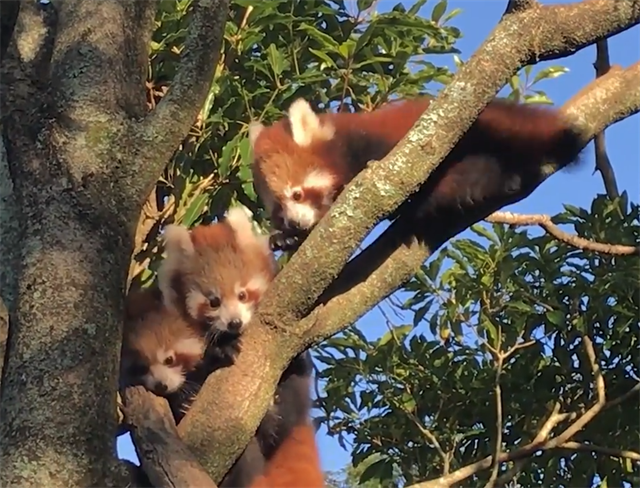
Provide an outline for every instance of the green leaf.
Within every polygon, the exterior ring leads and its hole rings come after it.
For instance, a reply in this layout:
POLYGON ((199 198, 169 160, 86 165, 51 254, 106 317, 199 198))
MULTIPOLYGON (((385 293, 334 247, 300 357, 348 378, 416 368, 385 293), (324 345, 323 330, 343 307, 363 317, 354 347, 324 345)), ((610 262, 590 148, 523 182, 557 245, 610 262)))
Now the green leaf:
POLYGON ((326 65, 330 67, 337 68, 337 67, 333 60, 325 53, 321 51, 311 48, 308 49, 308 50, 323 61, 326 65))
POLYGON ((208 194, 201 194, 196 197, 193 200, 185 213, 181 223, 187 227, 191 227, 196 220, 202 213, 205 207, 208 200, 208 194))
POLYGON ((408 11, 407 13, 410 15, 415 15, 418 13, 422 6, 424 6, 427 0, 418 0, 408 11))
POLYGON ((560 327, 566 325, 566 316, 564 312, 559 310, 546 311, 545 316, 548 321, 554 325, 560 327))
POLYGON ((532 85, 543 79, 550 79, 555 78, 569 71, 569 69, 565 67, 561 66, 551 66, 546 68, 539 71, 534 78, 532 85))
POLYGON ((357 0, 357 7, 359 12, 362 12, 370 8, 373 4, 375 0, 357 0))
POLYGON ((275 44, 270 44, 267 50, 267 58, 270 65, 276 77, 280 76, 283 72, 284 60, 282 53, 278 50, 275 44))
POLYGON ((316 28, 312 26, 305 23, 303 23, 297 28, 304 31, 310 36, 320 43, 323 48, 334 52, 338 52, 339 44, 330 36, 326 34, 321 32, 316 28))
POLYGON ((446 10, 448 4, 447 0, 442 0, 436 4, 433 9, 431 16, 431 20, 435 23, 437 24, 442 17, 446 10))
POLYGON ((380 481, 387 480, 391 479, 392 475, 392 464, 385 457, 375 462, 370 465, 361 473, 359 481, 361 485, 365 484, 368 480, 376 480, 380 481))

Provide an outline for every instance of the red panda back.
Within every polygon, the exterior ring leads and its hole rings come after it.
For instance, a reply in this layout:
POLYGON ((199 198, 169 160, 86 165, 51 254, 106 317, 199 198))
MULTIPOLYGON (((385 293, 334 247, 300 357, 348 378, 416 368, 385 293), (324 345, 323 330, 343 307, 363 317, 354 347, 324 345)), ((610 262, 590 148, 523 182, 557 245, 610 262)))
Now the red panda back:
POLYGON ((324 476, 320 464, 320 460, 316 442, 314 428, 309 421, 294 428, 290 435, 286 438, 266 467, 264 473, 251 483, 251 488, 324 488, 325 484, 324 476))

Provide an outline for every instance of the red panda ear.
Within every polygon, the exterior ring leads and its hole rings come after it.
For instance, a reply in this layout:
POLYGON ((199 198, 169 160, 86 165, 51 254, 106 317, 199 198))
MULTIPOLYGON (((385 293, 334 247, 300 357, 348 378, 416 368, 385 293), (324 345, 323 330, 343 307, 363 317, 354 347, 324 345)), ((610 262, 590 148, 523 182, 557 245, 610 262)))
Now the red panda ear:
POLYGON ((194 252, 194 248, 189 231, 185 226, 174 224, 170 224, 165 227, 163 235, 165 248, 168 254, 172 254, 176 253, 183 254, 190 254, 194 252))
POLYGON ((261 235, 254 230, 250 212, 245 206, 238 206, 230 209, 227 213, 226 220, 234 232, 241 247, 254 246, 260 246, 266 255, 271 255, 268 236, 261 235))
POLYGON ((170 224, 165 227, 163 234, 164 243, 167 254, 160 265, 157 272, 157 280, 159 289, 161 290, 163 303, 170 308, 177 308, 177 295, 173 289, 172 282, 175 276, 183 266, 183 258, 192 254, 195 250, 189 230, 182 225, 170 224))
POLYGON ((262 123, 255 121, 251 121, 248 127, 249 133, 249 140, 252 148, 255 147, 255 143, 258 137, 265 127, 262 123))
POLYGON ((313 110, 306 100, 299 98, 292 103, 288 111, 288 116, 290 121, 292 136, 295 143, 300 146, 307 146, 315 140, 330 140, 334 134, 334 127, 328 123, 323 124, 318 116, 313 110))

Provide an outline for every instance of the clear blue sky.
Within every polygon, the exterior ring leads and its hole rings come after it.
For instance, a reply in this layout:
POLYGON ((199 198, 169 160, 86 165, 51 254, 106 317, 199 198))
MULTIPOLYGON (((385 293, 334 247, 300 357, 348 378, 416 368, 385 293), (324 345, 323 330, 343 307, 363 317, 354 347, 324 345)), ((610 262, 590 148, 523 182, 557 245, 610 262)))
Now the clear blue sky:
MULTIPOLYGON (((588 208, 595 194, 604 192, 602 181, 599 174, 593 174, 593 149, 591 144, 586 150, 582 167, 565 174, 557 174, 548 180, 527 199, 507 208, 518 213, 542 213, 553 214, 562 211, 562 204, 567 203, 588 208)), ((640 191, 640 117, 636 115, 609 128, 606 133, 607 149, 615 171, 620 191, 626 190, 633 201, 638 202, 640 191)), ((462 12, 450 22, 461 30, 464 37, 456 43, 463 60, 468 59, 497 24, 505 8, 506 0, 450 0, 448 9, 461 8, 462 12)), ((569 68, 569 72, 558 78, 541 82, 539 86, 556 104, 561 105, 594 78, 593 62, 595 58, 595 45, 571 57, 549 63, 542 63, 538 66, 559 64, 569 68)), ((640 60, 640 29, 637 27, 609 40, 611 62, 626 67, 640 60)), ((350 461, 350 457, 335 440, 326 435, 326 431, 323 427, 317 435, 324 470, 338 470, 350 461)), ((359 327, 369 338, 379 337, 387 330, 381 313, 375 309, 360 320, 359 327)), ((137 461, 129 437, 119 438, 118 452, 120 457, 137 461)), ((435 56, 434 63, 455 69, 451 56, 435 56)), ((389 11, 398 1, 394 0, 380 0, 377 8, 379 12, 389 11)), ((428 17, 436 0, 430 0, 419 13, 428 17)), ((545 4, 572 3, 565 1, 540 1, 545 4)), ((467 231, 460 235, 474 239, 474 234, 467 231)), ((403 0, 404 5, 410 5, 414 2, 403 0)))

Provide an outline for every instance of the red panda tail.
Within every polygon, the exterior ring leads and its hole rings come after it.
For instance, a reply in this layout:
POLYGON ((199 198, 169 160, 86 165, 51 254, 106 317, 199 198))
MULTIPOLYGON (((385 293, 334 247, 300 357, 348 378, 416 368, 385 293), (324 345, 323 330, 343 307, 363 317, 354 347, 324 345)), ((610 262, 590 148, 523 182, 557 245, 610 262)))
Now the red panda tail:
POLYGON ((463 154, 482 153, 496 157, 507 166, 540 166, 546 163, 554 163, 560 169, 577 160, 583 145, 579 132, 557 111, 535 105, 518 104, 502 99, 495 99, 480 114, 477 120, 460 142, 455 152, 459 151, 463 154))
POLYGON ((254 480, 250 488, 324 488, 325 484, 324 476, 320 466, 320 461, 315 438, 315 431, 310 421, 293 428, 290 434, 269 461, 262 475, 254 480))

